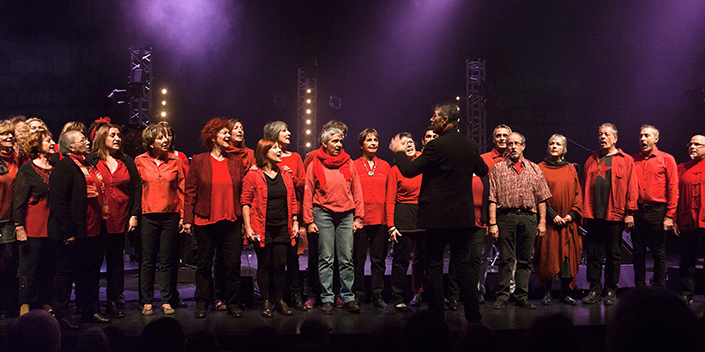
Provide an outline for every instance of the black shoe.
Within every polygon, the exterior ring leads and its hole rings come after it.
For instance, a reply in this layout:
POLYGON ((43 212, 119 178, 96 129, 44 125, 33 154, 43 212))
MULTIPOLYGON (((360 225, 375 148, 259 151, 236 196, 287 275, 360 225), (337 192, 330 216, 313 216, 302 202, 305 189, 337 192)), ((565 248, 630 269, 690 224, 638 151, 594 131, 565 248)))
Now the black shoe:
POLYGON ((272 318, 274 314, 273 313, 273 308, 271 302, 268 300, 263 300, 263 307, 261 313, 262 316, 268 318, 272 318))
POLYGON ((592 304, 600 302, 601 298, 600 294, 594 291, 591 291, 588 295, 583 298, 582 300, 584 304, 592 304))
POLYGON ((422 299, 422 294, 420 291, 419 293, 415 293, 412 299, 409 304, 409 306, 415 307, 419 307, 421 305, 422 299))
POLYGON ((281 314, 286 316, 290 316, 294 314, 288 306, 284 300, 281 299, 276 302, 275 301, 274 309, 280 313, 281 314))
POLYGON ((616 298, 616 293, 613 291, 608 291, 606 296, 604 298, 604 303, 606 306, 610 306, 615 304, 616 298))
POLYGON ((180 298, 177 299, 170 303, 173 308, 186 308, 189 306, 180 298))
POLYGON ((91 314, 82 316, 82 321, 86 323, 108 324, 112 321, 110 319, 96 312, 96 313, 91 314))
POLYGON ((577 301, 568 295, 566 295, 566 296, 559 300, 559 302, 568 305, 575 306, 577 305, 577 301))
POLYGON ((329 302, 326 302, 322 304, 321 309, 322 313, 328 315, 329 315, 332 313, 333 309, 333 303, 329 302))
MULTIPOLYGON (((344 306, 345 310, 351 313, 358 313, 362 310, 357 302, 357 301, 354 300, 344 304, 344 306)), ((386 308, 386 304, 380 299, 375 299, 381 301, 384 305, 386 308)))
POLYGON ((63 329, 70 330, 75 330, 79 329, 79 325, 70 317, 69 316, 59 319, 59 323, 61 328, 63 329))
MULTIPOLYGON (((380 298, 375 298, 377 299, 373 299, 372 302, 373 306, 377 308, 387 308, 387 304, 380 298)), ((359 308, 359 305, 358 306, 359 308)))
POLYGON ((125 316, 124 312, 120 306, 117 301, 111 301, 110 303, 109 301, 106 309, 106 313, 109 317, 114 318, 124 318, 125 316))
POLYGON ((549 305, 552 303, 552 299, 553 299, 552 295, 550 291, 547 291, 546 295, 545 296, 542 300, 541 303, 544 305, 549 305))
POLYGON ((457 311, 458 309, 458 300, 454 299, 450 299, 448 303, 448 309, 451 311, 457 311))
POLYGON ((206 314, 207 306, 204 302, 197 302, 195 311, 194 312, 194 316, 199 319, 203 319, 206 318, 206 314))
POLYGON ((292 303, 293 303, 295 309, 301 311, 305 311, 306 309, 304 303, 300 294, 295 294, 293 297, 292 303))
POLYGON ((525 299, 521 300, 517 300, 516 302, 516 306, 521 308, 528 309, 536 309, 536 305, 535 305, 527 300, 525 299))
POLYGON ((506 308, 506 300, 502 299, 497 299, 491 308, 499 310, 506 308))

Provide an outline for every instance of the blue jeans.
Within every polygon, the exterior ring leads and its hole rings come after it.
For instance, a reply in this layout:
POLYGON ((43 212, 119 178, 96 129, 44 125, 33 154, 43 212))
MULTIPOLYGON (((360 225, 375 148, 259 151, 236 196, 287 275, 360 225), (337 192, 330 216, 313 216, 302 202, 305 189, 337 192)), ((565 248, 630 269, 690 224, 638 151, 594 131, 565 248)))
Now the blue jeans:
POLYGON ((354 220, 354 215, 352 210, 344 213, 331 213, 324 210, 319 207, 314 207, 313 214, 314 222, 319 230, 319 237, 318 241, 319 251, 319 276, 322 288, 321 299, 323 303, 327 302, 334 303, 333 283, 333 261, 334 252, 337 257, 341 281, 341 294, 342 300, 346 303, 354 300, 354 295, 352 292, 352 287, 354 280, 354 267, 352 259, 353 251, 353 233, 352 228, 354 220))

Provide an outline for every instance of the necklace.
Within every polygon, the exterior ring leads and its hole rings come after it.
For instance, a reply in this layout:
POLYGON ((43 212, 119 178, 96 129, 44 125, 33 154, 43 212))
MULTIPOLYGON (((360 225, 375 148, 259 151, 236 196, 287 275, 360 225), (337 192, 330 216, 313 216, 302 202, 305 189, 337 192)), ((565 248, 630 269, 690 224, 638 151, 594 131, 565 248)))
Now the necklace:
POLYGON ((368 172, 368 174, 370 177, 374 176, 376 169, 377 164, 376 161, 373 161, 373 165, 371 170, 368 161, 363 159, 363 164, 365 168, 368 172))

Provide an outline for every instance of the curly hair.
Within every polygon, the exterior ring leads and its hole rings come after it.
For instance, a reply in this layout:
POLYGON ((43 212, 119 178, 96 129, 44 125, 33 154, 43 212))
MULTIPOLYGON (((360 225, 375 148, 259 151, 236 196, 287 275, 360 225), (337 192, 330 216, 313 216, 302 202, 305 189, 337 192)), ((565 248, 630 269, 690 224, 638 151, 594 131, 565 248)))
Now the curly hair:
POLYGON ((213 149, 218 133, 223 129, 227 129, 229 134, 232 127, 229 121, 223 118, 216 117, 208 121, 201 131, 201 140, 204 146, 209 150, 213 149))
POLYGON ((26 155, 32 160, 38 158, 42 152, 43 142, 46 137, 52 138, 52 133, 47 130, 37 130, 36 132, 31 134, 27 139, 23 141, 22 147, 24 155, 26 155))
POLYGON ((160 124, 151 124, 145 128, 142 133, 142 139, 144 147, 149 151, 151 150, 154 143, 161 133, 166 136, 167 132, 166 128, 160 124))

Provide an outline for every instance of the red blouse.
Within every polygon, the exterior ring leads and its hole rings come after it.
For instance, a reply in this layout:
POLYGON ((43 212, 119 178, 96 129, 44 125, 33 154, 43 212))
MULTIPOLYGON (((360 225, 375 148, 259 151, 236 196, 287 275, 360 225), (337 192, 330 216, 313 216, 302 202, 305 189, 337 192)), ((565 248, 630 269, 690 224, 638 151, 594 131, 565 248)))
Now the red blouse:
POLYGON ((167 160, 157 165, 153 158, 147 153, 143 153, 135 158, 135 163, 141 177, 143 190, 142 195, 142 214, 157 213, 179 213, 183 218, 184 190, 184 176, 182 163, 179 158, 171 153, 167 154, 167 160))
POLYGON ((106 162, 102 160, 97 163, 96 167, 102 176, 105 184, 107 201, 110 212, 106 221, 106 229, 108 233, 115 234, 124 233, 128 217, 128 204, 129 198, 130 176, 126 167, 122 161, 117 160, 117 167, 112 174, 106 162))
POLYGON ((412 178, 407 178, 402 175, 401 174, 396 165, 390 170, 387 182, 386 211, 387 223, 387 227, 394 227, 394 214, 396 203, 418 204, 418 200, 422 179, 422 174, 416 176, 412 178))
POLYGON ((222 220, 233 221, 237 220, 234 204, 232 179, 228 170, 227 159, 219 161, 211 156, 210 158, 213 172, 212 179, 211 205, 209 218, 204 218, 195 213, 194 224, 200 226, 214 224, 222 220))
POLYGON ((14 151, 9 156, 1 158, 6 162, 8 168, 8 172, 0 176, 0 220, 10 220, 10 213, 13 197, 14 180, 19 169, 17 155, 14 151))
POLYGON ((353 163, 358 174, 363 195, 364 206, 363 226, 373 225, 386 224, 386 197, 387 177, 390 172, 390 167, 387 162, 379 158, 375 157, 374 161, 376 165, 370 166, 366 159, 360 158, 356 159, 353 163))

